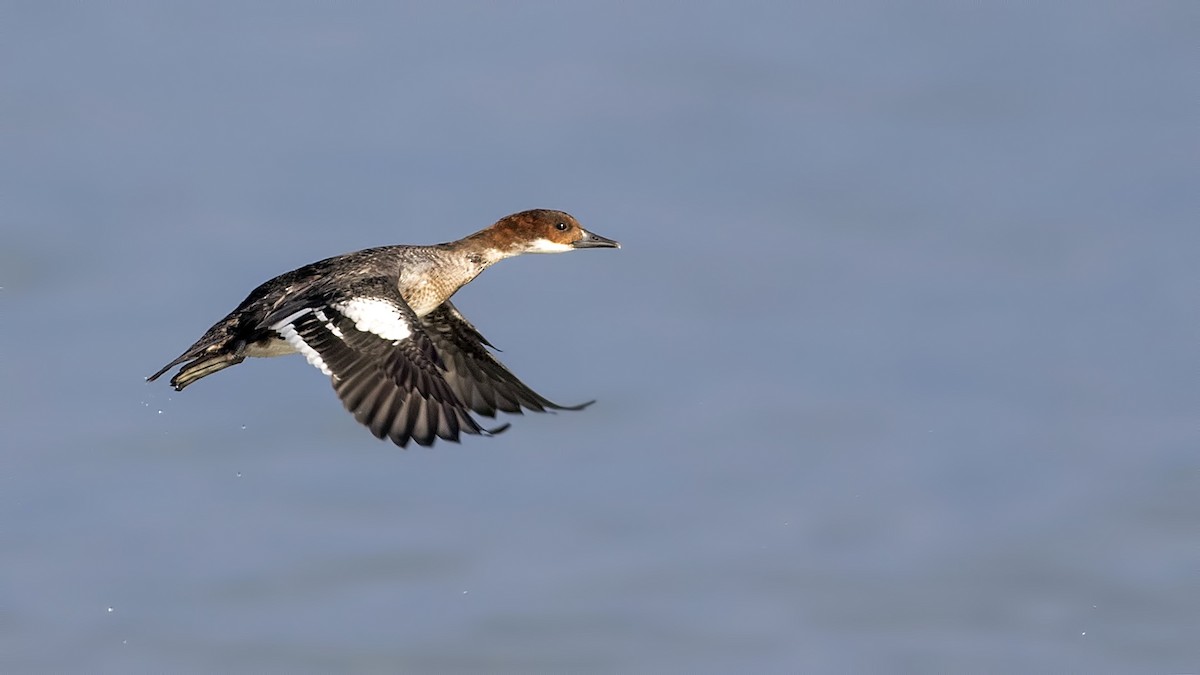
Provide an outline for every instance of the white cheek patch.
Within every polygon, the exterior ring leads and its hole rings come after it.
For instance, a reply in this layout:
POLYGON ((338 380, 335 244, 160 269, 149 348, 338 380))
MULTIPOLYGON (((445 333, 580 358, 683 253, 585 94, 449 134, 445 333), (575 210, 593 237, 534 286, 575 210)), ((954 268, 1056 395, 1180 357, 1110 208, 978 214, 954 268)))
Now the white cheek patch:
POLYGON ((393 342, 401 341, 411 336, 412 331, 405 317, 394 304, 384 299, 368 297, 358 297, 332 306, 355 323, 355 327, 360 331, 367 332, 393 342))
POLYGON ((572 251, 573 247, 569 245, 551 241, 544 238, 540 238, 531 242, 526 251, 533 253, 558 253, 572 251))
MULTIPOLYGON (((296 332, 291 323, 276 323, 273 328, 292 348, 304 355, 307 361, 327 376, 332 376, 332 372, 324 362, 319 353, 307 344, 296 332)), ((300 315, 311 310, 305 310, 288 318, 293 320, 300 315)))

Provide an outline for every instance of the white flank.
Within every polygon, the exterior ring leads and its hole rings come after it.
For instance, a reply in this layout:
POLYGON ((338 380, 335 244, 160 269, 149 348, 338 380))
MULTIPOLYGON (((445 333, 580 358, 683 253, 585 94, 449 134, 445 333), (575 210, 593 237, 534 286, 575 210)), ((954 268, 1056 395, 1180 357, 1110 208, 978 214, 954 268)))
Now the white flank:
MULTIPOLYGON (((332 377, 332 373, 316 350, 309 346, 296 332, 293 326, 289 323, 277 323, 273 328, 294 349, 304 355, 307 361, 326 375, 332 377)), ((288 318, 289 321, 310 310, 304 310, 288 318)))
POLYGON ((348 318, 355 322, 355 326, 358 330, 371 333, 389 341, 397 342, 411 336, 411 330, 405 318, 394 304, 386 300, 368 297, 356 297, 346 302, 334 304, 334 308, 341 312, 348 318))
POLYGON ((569 245, 551 241, 544 238, 540 238, 531 242, 526 250, 531 253, 558 253, 572 251, 573 247, 569 245))

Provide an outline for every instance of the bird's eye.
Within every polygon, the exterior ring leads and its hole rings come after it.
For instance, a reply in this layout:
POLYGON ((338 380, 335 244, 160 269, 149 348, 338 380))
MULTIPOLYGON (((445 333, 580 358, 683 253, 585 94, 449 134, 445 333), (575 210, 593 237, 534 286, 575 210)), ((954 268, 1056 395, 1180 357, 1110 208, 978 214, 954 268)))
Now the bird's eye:
POLYGON ((555 227, 559 231, 566 231, 568 228, 567 224, 563 222, 558 222, 555 227))

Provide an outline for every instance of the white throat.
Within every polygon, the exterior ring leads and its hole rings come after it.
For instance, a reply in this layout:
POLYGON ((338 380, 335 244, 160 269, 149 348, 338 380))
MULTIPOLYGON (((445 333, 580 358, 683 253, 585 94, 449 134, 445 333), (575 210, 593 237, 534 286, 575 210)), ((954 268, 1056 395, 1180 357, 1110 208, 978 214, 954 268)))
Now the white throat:
POLYGON ((539 238, 531 242, 527 247, 525 252, 532 253, 559 253, 571 251, 573 247, 569 245, 551 241, 544 238, 539 238))

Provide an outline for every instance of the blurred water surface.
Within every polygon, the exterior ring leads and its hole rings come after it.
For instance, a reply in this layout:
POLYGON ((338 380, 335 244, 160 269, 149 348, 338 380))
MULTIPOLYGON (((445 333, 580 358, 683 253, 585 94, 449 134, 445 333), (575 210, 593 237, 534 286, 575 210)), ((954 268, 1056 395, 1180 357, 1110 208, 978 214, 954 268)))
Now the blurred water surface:
POLYGON ((1194 2, 939 3, 479 3, 331 4, 323 3, 5 3, 0 18, 0 422, 5 440, 0 469, 0 664, 5 672, 1101 672, 1200 671, 1200 417, 1199 126, 1194 2), (532 206, 567 209, 624 249, 505 261, 459 294, 457 302, 528 384, 561 403, 600 399, 584 413, 523 416, 502 436, 405 452, 374 440, 343 411, 321 375, 297 358, 252 361, 179 393, 142 382, 267 277, 316 259, 370 245, 448 241, 532 206))

